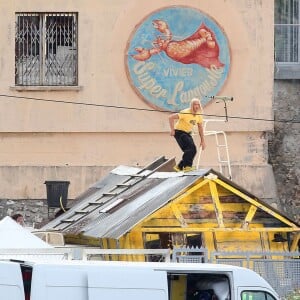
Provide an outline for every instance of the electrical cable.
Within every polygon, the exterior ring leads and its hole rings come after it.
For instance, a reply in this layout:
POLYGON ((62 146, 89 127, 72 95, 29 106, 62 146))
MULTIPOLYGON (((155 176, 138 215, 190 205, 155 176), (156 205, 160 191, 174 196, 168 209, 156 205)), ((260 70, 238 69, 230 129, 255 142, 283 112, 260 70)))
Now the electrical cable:
MULTIPOLYGON (((118 109, 131 110, 139 111, 158 112, 176 113, 179 111, 174 111, 154 109, 141 108, 122 106, 113 105, 99 104, 83 102, 75 102, 63 100, 48 99, 42 98, 31 97, 19 96, 0 94, 0 97, 4 98, 19 99, 38 101, 65 104, 88 106, 108 108, 118 109)), ((292 123, 299 124, 300 120, 285 120, 281 119, 277 120, 273 119, 257 118, 250 117, 234 116, 229 116, 228 114, 228 119, 237 119, 244 120, 263 121, 269 122, 288 123, 292 123)), ((218 117, 222 118, 226 117, 226 115, 204 114, 202 114, 202 116, 213 117, 218 117)))
POLYGON ((65 212, 67 211, 64 207, 62 200, 62 194, 59 199, 60 207, 64 213, 65 212))

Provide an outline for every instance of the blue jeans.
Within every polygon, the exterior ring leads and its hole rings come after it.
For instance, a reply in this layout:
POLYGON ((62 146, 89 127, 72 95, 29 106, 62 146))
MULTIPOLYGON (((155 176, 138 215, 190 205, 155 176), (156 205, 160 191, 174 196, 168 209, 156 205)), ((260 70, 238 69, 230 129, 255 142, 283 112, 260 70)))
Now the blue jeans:
POLYGON ((195 144, 191 135, 188 133, 184 131, 179 130, 175 130, 175 134, 174 136, 178 144, 183 152, 182 160, 179 162, 178 166, 181 170, 182 169, 187 166, 191 166, 193 165, 193 161, 197 151, 195 144))

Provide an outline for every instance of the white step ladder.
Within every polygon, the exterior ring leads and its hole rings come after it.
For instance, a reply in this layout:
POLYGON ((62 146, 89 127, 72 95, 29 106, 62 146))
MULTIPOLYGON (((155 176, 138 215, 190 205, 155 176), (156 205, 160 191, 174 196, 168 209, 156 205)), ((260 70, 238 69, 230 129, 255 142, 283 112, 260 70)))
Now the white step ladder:
MULTIPOLYGON (((229 179, 232 179, 231 165, 230 162, 229 152, 226 133, 224 131, 220 130, 207 130, 207 124, 210 122, 226 122, 225 120, 215 119, 204 119, 203 122, 203 126, 204 136, 215 136, 215 140, 216 144, 218 161, 219 166, 219 170, 224 176, 225 167, 227 167, 228 175, 229 179)), ((200 165, 200 161, 202 152, 202 148, 200 147, 198 151, 197 164, 196 166, 198 170, 200 165)))

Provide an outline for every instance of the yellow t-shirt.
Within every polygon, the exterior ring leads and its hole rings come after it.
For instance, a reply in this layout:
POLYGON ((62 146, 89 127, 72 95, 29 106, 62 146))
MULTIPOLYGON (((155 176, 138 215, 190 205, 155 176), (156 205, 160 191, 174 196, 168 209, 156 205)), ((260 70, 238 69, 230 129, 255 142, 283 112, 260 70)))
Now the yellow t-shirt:
POLYGON ((174 127, 177 131, 178 130, 184 131, 189 133, 192 132, 193 128, 196 124, 202 123, 203 119, 199 112, 195 115, 193 115, 190 108, 188 108, 183 110, 178 113, 179 118, 174 127))

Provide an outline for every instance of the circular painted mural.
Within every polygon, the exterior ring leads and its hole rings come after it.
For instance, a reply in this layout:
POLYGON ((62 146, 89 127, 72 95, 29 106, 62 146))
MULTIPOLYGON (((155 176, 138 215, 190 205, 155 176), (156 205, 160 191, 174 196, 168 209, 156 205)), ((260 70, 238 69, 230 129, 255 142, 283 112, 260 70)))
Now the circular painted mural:
POLYGON ((199 10, 190 7, 174 6, 156 11, 145 18, 135 29, 130 38, 126 52, 126 65, 129 81, 136 92, 141 98, 152 106, 169 111, 178 111, 187 107, 192 97, 199 97, 204 107, 211 100, 210 96, 216 95, 225 83, 230 67, 230 51, 228 41, 226 36, 218 24, 211 18, 199 10))

